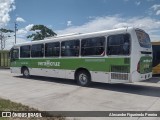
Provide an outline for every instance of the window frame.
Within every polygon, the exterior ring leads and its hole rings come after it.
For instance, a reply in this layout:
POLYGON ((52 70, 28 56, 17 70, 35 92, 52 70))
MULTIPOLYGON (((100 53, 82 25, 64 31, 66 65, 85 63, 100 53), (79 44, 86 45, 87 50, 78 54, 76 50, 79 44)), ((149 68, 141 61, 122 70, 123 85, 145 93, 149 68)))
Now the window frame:
POLYGON ((140 46, 140 47, 145 48, 152 48, 151 40, 149 34, 148 35, 145 31, 138 29, 135 30, 135 31, 138 42, 140 46), (141 39, 138 37, 142 37, 144 34, 146 38, 147 37, 146 39, 141 39), (147 40, 148 39, 147 43, 143 41, 147 40))
MULTIPOLYGON (((107 40, 106 40, 106 43, 107 45, 106 45, 106 54, 107 56, 130 56, 131 55, 131 49, 132 49, 132 38, 131 38, 131 34, 129 33, 112 34, 107 36, 107 40), (111 36, 116 36, 116 35, 128 35, 129 36, 129 45, 128 44, 129 48, 128 49, 129 49, 128 54, 119 54, 119 55, 114 55, 112 54, 112 55, 108 54, 108 48, 109 48, 109 37, 111 37, 111 36)), ((124 43, 121 45, 121 47, 123 47, 124 43)), ((123 42, 124 42, 124 41, 123 42)), ((119 46, 120 46, 120 45, 119 46)))
MULTIPOLYGON (((61 42, 57 41, 53 42, 51 42, 45 43, 44 50, 44 56, 45 58, 49 58, 53 57, 57 58, 61 56, 61 42), (46 56, 46 52, 47 52, 46 48, 47 44, 55 44, 53 43, 58 43, 59 45, 59 55, 57 56, 51 55, 53 56, 46 56)), ((53 48, 52 47, 52 49, 53 49, 53 48)))
POLYGON ((12 59, 11 63, 13 60, 20 59, 20 52, 19 48, 12 48, 11 51, 11 61, 12 59), (18 56, 15 58, 13 58, 13 51, 16 50, 18 51, 18 56))
MULTIPOLYGON (((80 55, 81 42, 80 42, 80 39, 66 40, 65 41, 61 41, 61 43, 60 43, 60 55, 61 57, 79 57, 80 55), (78 42, 79 46, 75 46, 79 48, 77 50, 78 50, 78 55, 77 56, 64 56, 64 55, 62 55, 62 50, 63 48, 62 47, 63 42, 71 42, 71 41, 78 41, 79 43, 78 42)), ((74 48, 68 48, 68 49, 74 49, 74 48)), ((66 48, 65 49, 66 49, 66 48)), ((76 48, 75 49, 76 49, 76 48)))
POLYGON ((45 50, 44 52, 45 45, 42 43, 38 43, 40 44, 32 44, 31 46, 31 58, 42 58, 45 56, 45 50), (37 45, 42 45, 44 47, 41 48, 42 56, 38 57, 37 56, 35 57, 32 55, 33 54, 32 51, 32 47, 37 45))
POLYGON ((24 46, 20 46, 20 58, 30 58, 31 56, 31 45, 24 45, 24 46), (22 52, 21 48, 23 47, 27 47, 26 46, 29 46, 29 57, 21 57, 22 52))
POLYGON ((91 37, 83 38, 81 39, 81 50, 80 48, 81 54, 80 52, 81 57, 104 57, 106 54, 106 36, 94 36, 96 37, 91 37), (95 39, 95 38, 99 39, 97 38, 104 38, 104 42, 103 46, 98 46, 90 47, 86 47, 87 48, 99 48, 97 47, 101 48, 100 47, 104 49, 103 52, 104 50, 104 54, 102 55, 82 55, 82 50, 83 47, 84 48, 83 46, 82 48, 82 40, 83 41, 84 40, 91 39, 89 40, 95 39))

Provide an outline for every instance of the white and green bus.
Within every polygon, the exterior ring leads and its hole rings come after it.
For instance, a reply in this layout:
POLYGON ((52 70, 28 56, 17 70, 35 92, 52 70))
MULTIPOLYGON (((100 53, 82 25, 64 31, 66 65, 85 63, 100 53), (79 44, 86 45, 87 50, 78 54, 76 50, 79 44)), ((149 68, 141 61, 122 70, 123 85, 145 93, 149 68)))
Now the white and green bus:
POLYGON ((146 32, 140 29, 134 28, 123 28, 110 30, 91 33, 66 35, 49 38, 44 40, 28 42, 26 43, 14 45, 11 51, 11 72, 23 74, 24 77, 28 77, 31 75, 52 77, 59 78, 72 79, 76 80, 79 85, 84 86, 88 86, 91 82, 114 83, 127 83, 145 80, 152 77, 152 47, 149 36, 146 32))

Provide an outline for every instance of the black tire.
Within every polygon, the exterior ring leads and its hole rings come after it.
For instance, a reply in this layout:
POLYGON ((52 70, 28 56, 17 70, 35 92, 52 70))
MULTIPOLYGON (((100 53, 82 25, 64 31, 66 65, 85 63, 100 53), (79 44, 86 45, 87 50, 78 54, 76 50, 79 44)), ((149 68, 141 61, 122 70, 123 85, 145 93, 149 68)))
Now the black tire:
POLYGON ((91 81, 91 79, 90 75, 87 71, 83 70, 81 71, 79 71, 76 76, 76 80, 78 85, 85 87, 90 85, 91 81))
POLYGON ((28 68, 23 68, 22 72, 23 76, 23 77, 28 78, 30 77, 30 74, 28 68))

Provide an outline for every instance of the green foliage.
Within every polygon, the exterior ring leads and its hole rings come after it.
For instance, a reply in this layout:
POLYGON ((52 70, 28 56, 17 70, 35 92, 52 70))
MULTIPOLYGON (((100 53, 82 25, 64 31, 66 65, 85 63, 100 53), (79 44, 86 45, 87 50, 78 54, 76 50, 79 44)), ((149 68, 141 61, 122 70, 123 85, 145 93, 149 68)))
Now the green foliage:
POLYGON ((0 49, 3 50, 4 50, 6 41, 7 36, 8 37, 12 37, 9 35, 13 32, 15 31, 13 31, 8 29, 2 28, 0 30, 0 49))
POLYGON ((43 25, 34 25, 31 29, 31 31, 39 31, 35 33, 34 33, 31 35, 27 36, 27 38, 31 38, 34 40, 32 41, 38 40, 42 40, 47 37, 50 37, 58 35, 50 29, 43 25))
MULTIPOLYGON (((31 107, 24 105, 23 105, 20 103, 16 103, 9 100, 1 99, 0 97, 0 111, 16 111, 22 113, 26 111, 27 112, 31 112, 32 114, 33 110, 35 113, 36 111, 39 112, 40 112, 40 111, 31 107)), ((66 118, 61 116, 57 116, 53 117, 45 117, 39 118, 41 117, 37 118, 33 117, 24 119, 27 120, 66 120, 66 118)), ((21 120, 25 118, 20 118, 16 117, 14 118, 9 118, 11 119, 7 118, 0 118, 0 120, 21 120)), ((51 115, 50 114, 46 112, 45 114, 47 115, 51 115)))
POLYGON ((12 30, 1 28, 0 31, 4 33, 6 33, 10 32, 10 33, 15 31, 12 30))

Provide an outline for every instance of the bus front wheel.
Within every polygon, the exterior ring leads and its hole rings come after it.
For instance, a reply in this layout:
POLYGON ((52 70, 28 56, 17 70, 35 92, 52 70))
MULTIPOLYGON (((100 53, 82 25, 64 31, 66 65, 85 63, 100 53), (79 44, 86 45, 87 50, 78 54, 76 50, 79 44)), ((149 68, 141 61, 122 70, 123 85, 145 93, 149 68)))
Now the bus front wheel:
POLYGON ((86 71, 79 71, 77 75, 76 74, 76 78, 78 85, 82 86, 86 87, 84 86, 89 86, 90 82, 91 84, 91 79, 90 74, 86 71))
POLYGON ((23 68, 22 74, 23 72, 23 77, 28 78, 29 78, 30 74, 28 68, 23 68))

